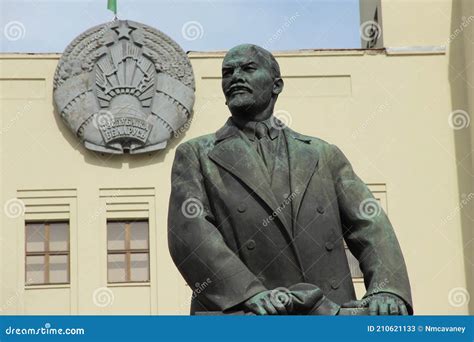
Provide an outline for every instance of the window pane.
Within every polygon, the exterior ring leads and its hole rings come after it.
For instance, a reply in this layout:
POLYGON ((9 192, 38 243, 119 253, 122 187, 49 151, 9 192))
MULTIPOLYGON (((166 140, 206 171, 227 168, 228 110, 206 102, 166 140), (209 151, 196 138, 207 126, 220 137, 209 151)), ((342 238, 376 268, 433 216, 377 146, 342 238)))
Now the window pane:
POLYGON ((130 256, 131 278, 131 281, 149 281, 149 262, 148 253, 132 253, 130 256))
POLYGON ((126 275, 125 270, 126 266, 125 259, 125 254, 108 254, 108 282, 126 282, 126 275))
POLYGON ((138 221, 136 222, 132 222, 131 225, 131 235, 130 248, 133 249, 148 249, 148 222, 146 221, 138 221))
POLYGON ((45 260, 45 256, 26 256, 26 285, 39 284, 44 284, 45 280, 44 274, 45 260))
POLYGON ((50 255, 49 259, 50 263, 49 268, 50 272, 49 277, 50 277, 49 282, 52 283, 68 283, 68 255, 50 255))
POLYGON ((40 223, 26 223, 26 252, 40 252, 45 251, 44 245, 45 237, 45 231, 44 224, 40 223))
POLYGON ((64 222, 55 222, 50 224, 50 245, 49 247, 50 251, 68 251, 69 231, 69 227, 68 223, 64 222))
POLYGON ((125 223, 123 222, 114 222, 112 221, 107 223, 107 229, 108 249, 111 250, 116 250, 125 249, 125 223))

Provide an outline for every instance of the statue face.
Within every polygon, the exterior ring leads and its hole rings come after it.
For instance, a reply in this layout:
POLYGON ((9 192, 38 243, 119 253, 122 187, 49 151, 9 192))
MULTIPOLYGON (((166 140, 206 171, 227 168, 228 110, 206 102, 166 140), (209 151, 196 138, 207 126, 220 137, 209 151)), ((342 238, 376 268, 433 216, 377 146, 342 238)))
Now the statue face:
POLYGON ((269 65, 257 51, 247 46, 238 46, 228 52, 224 59, 222 69, 222 88, 226 99, 226 103, 232 114, 245 117, 249 119, 266 109, 270 105, 274 92, 274 78, 270 69, 269 65))

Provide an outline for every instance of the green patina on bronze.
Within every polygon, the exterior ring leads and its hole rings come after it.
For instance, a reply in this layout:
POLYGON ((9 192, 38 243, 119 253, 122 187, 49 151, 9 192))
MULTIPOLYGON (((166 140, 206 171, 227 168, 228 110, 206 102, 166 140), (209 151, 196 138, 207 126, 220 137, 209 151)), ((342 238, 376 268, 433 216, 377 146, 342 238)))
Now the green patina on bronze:
MULTIPOLYGON (((276 100, 284 88, 278 64, 270 52, 258 46, 246 44, 231 49, 224 58, 222 69, 222 87, 231 116, 218 132, 187 141, 177 148, 172 171, 172 187, 168 218, 168 237, 170 253, 177 267, 192 290, 206 281, 206 289, 192 295, 191 314, 204 311, 277 314, 331 315, 353 313, 360 307, 370 314, 413 314, 409 281, 402 253, 390 221, 366 185, 354 172, 349 161, 337 147, 317 138, 303 135, 292 130, 272 115, 276 100), (358 261, 363 274, 367 292, 361 301, 357 302, 344 247, 344 240, 358 261)), ((294 115, 313 115, 309 113, 294 113, 294 115)))

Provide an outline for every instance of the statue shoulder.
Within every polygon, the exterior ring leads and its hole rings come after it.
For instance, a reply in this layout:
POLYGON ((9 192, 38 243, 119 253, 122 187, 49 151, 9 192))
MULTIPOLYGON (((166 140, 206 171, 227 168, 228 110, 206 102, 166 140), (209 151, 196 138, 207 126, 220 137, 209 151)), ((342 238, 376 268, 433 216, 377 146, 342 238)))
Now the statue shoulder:
POLYGON ((318 149, 323 149, 328 150, 326 149, 331 149, 332 144, 320 138, 312 136, 302 134, 298 132, 288 129, 290 137, 291 136, 292 136, 297 139, 303 141, 310 143, 311 146, 313 146, 318 149))
POLYGON ((329 142, 318 137, 311 136, 302 134, 289 129, 288 128, 289 135, 298 140, 306 142, 308 147, 309 148, 314 150, 315 154, 317 154, 321 161, 321 162, 325 164, 332 159, 334 155, 338 155, 339 150, 337 146, 329 142))
POLYGON ((212 149, 215 143, 215 135, 213 132, 212 134, 208 134, 193 138, 182 143, 177 147, 180 149, 190 149, 194 150, 198 154, 206 151, 212 149))

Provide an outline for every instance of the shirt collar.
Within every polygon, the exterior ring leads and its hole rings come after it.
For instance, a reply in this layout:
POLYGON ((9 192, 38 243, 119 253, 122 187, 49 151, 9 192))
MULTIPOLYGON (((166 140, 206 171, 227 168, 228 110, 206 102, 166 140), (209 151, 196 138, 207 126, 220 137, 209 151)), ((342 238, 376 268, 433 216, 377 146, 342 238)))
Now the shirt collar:
POLYGON ((246 134, 251 141, 255 140, 255 127, 258 122, 262 122, 268 128, 269 136, 273 141, 279 135, 280 129, 275 128, 275 118, 273 115, 265 120, 261 121, 250 121, 232 116, 231 119, 234 124, 244 133, 246 134))

